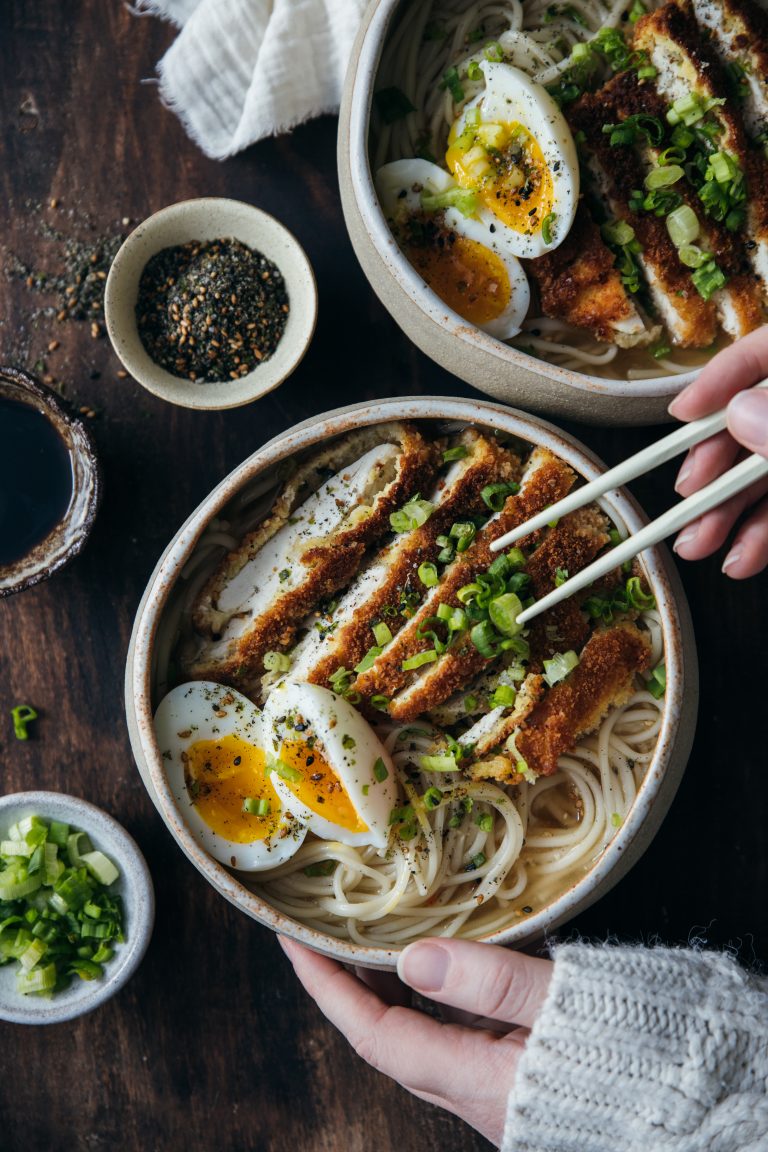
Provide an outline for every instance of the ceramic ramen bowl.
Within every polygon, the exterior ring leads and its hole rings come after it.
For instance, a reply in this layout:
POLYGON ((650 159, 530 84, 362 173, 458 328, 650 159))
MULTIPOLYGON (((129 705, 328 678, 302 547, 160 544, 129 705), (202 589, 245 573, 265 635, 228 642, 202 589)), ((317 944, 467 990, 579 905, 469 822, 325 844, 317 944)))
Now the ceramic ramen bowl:
POLYGON ((498 400, 523 408, 595 424, 651 424, 669 420, 666 408, 675 395, 696 376, 694 371, 681 375, 631 381, 607 379, 555 366, 495 339, 448 308, 429 288, 401 251, 391 233, 374 188, 369 151, 371 107, 382 51, 402 0, 373 0, 365 15, 352 54, 341 107, 338 143, 338 165, 342 202, 346 223, 358 260, 377 295, 404 332, 425 353, 449 371, 498 400))
MULTIPOLYGON (((257 921, 345 962, 383 969, 395 967, 396 951, 384 947, 362 946, 330 936, 289 918, 250 888, 248 878, 228 870, 201 849, 178 811, 154 730, 153 714, 159 702, 156 685, 158 649, 167 644, 168 630, 177 627, 182 574, 208 524, 226 514, 227 507, 246 487, 265 482, 280 466, 344 433, 393 420, 416 420, 426 431, 436 431, 447 422, 482 426, 552 450, 589 481, 604 468, 586 448, 548 423, 488 401, 467 401, 435 397, 387 400, 340 409, 304 422, 267 443, 238 467, 202 502, 170 543, 154 571, 137 612, 128 654, 125 686, 128 727, 134 755, 145 786, 180 848, 219 893, 257 921)), ((523 920, 511 915, 509 924, 485 939, 516 946, 524 945, 577 914, 613 886, 648 847, 676 791, 692 744, 698 691, 696 653, 690 617, 680 582, 664 550, 656 547, 643 555, 645 569, 660 611, 666 652, 667 688, 657 746, 632 808, 615 835, 590 868, 553 901, 523 920)), ((622 492, 613 492, 604 505, 616 523, 634 533, 645 521, 634 500, 622 492)))

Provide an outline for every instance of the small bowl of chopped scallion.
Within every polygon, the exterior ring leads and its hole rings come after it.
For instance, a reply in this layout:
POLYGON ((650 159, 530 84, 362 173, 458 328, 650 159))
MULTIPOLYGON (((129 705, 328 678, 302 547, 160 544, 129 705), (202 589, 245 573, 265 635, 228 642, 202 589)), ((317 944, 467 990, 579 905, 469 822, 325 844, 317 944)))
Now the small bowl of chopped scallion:
POLYGON ((142 854, 129 834, 108 814, 79 798, 52 792, 29 792, 0 797, 0 1018, 15 1023, 45 1024, 64 1021, 94 1009, 121 988, 139 965, 151 935, 154 916, 154 894, 151 878, 142 854))

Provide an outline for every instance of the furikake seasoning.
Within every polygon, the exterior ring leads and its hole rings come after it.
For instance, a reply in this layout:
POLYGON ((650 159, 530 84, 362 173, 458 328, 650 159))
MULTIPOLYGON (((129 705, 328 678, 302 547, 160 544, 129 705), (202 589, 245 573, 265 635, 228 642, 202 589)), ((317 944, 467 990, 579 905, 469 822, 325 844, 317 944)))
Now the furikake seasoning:
POLYGON ((174 375, 200 382, 216 382, 244 376, 273 354, 283 334, 290 306, 283 277, 276 265, 259 252, 232 238, 212 241, 192 242, 160 251, 147 262, 140 281, 136 311, 138 330, 142 343, 154 361, 174 375))

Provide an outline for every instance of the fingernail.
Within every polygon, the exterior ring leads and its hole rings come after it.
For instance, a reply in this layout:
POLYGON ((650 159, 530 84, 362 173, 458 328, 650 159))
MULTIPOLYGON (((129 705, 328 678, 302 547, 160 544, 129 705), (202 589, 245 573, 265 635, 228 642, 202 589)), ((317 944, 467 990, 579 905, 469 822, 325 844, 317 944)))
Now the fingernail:
POLYGON ((681 487, 691 475, 693 471, 693 466, 689 463, 684 463, 677 477, 675 484, 675 489, 679 492, 681 487))
POLYGON ((676 412, 677 408, 681 401, 684 393, 680 393, 668 406, 668 411, 671 416, 676 416, 676 412))
POLYGON ((416 943, 405 949, 400 958, 398 965, 399 974, 402 980, 415 990, 427 993, 437 992, 443 987, 450 963, 449 954, 441 945, 426 941, 416 943))
POLYGON ((727 572, 728 568, 738 563, 742 557, 742 549, 738 548, 735 548, 729 552, 724 561, 722 567, 723 573, 727 572))
POLYGON ((681 547, 693 542, 698 534, 698 527, 692 526, 685 529, 677 538, 673 546, 673 550, 678 553, 681 547))
POLYGON ((743 391, 733 398, 728 406, 728 426, 734 437, 754 451, 764 453, 768 452, 768 394, 763 390, 743 391))

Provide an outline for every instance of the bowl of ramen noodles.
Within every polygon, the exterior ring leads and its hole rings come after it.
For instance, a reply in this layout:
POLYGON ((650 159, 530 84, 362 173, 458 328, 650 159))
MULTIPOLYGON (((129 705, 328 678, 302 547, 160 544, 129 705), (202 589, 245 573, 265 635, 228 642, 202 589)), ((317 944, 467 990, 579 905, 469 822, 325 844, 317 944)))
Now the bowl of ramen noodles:
POLYGON ((768 15, 756 0, 525 0, 501 4, 475 0, 377 0, 366 13, 348 75, 340 123, 339 167, 344 214, 358 258, 375 291, 405 332, 434 360, 493 397, 528 408, 594 422, 649 423, 666 419, 666 405, 717 350, 764 323, 768 298, 768 88, 768 15))
POLYGON ((493 551, 493 542, 598 473, 602 466, 578 443, 542 421, 488 401, 400 398, 338 410, 295 427, 258 450, 218 486, 184 524, 159 561, 135 618, 126 674, 126 705, 132 747, 144 783, 178 845, 218 892, 258 921, 350 963, 391 969, 402 946, 423 935, 442 934, 522 945, 576 914, 615 883, 648 846, 677 788, 692 742, 697 700, 697 659, 685 597, 664 550, 655 548, 522 628, 516 616, 644 523, 638 507, 622 492, 551 523, 505 551, 493 551))

